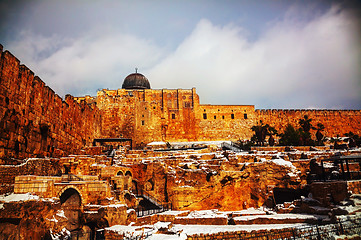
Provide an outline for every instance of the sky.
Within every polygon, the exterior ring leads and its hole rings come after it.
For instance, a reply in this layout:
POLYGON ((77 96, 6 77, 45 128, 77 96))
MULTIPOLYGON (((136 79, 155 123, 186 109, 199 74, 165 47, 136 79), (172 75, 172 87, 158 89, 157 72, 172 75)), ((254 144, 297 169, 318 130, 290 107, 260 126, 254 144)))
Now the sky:
POLYGON ((293 0, 221 0, 156 0, 150 1, 126 0, 1 0, 0 5, 0 43, 26 65, 60 96, 70 94, 74 96, 95 95, 98 89, 121 89, 124 78, 136 69, 148 78, 153 89, 190 89, 194 87, 199 95, 201 104, 230 105, 255 105, 255 109, 361 109, 361 13, 359 1, 293 0))

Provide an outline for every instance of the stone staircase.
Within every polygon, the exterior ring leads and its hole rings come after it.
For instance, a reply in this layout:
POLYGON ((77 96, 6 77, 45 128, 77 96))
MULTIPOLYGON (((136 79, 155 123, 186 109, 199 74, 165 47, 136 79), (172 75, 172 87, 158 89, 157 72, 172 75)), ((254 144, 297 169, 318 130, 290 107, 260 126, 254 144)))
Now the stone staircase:
POLYGON ((136 195, 137 198, 141 199, 138 208, 136 209, 137 215, 138 217, 145 216, 157 213, 163 212, 167 210, 170 210, 171 208, 169 203, 163 203, 150 194, 146 191, 141 189, 136 195))

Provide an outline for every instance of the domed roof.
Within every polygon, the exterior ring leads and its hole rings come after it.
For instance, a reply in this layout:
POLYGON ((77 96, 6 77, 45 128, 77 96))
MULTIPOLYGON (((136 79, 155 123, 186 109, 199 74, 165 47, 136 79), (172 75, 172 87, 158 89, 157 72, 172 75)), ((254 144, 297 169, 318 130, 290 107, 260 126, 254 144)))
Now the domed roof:
POLYGON ((148 80, 145 76, 141 74, 136 72, 129 75, 125 78, 122 87, 124 89, 150 89, 150 84, 148 80))

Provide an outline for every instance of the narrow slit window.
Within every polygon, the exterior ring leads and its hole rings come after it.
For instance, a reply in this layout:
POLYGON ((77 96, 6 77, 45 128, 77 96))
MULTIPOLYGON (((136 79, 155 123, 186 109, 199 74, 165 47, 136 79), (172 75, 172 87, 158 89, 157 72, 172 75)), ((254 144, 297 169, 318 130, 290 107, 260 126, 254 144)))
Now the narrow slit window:
POLYGON ((231 117, 231 119, 234 119, 234 114, 232 112, 231 117))
POLYGON ((203 115, 203 119, 207 119, 207 114, 205 112, 203 115))

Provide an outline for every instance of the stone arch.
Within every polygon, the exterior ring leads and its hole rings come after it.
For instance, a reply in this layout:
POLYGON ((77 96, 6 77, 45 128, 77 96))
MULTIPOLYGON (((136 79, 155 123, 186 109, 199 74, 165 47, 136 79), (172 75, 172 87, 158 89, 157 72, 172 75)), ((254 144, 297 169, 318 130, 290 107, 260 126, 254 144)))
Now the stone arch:
POLYGON ((116 175, 119 176, 124 176, 124 175, 123 171, 119 170, 116 175))
POLYGON ((133 180, 132 181, 132 192, 137 193, 138 193, 138 185, 137 181, 133 180))
POLYGON ((129 176, 132 177, 132 173, 128 170, 127 172, 126 170, 125 176, 129 176))
POLYGON ((124 195, 124 199, 130 201, 131 201, 131 194, 128 192, 127 191, 124 195))
POLYGON ((83 215, 82 210, 82 198, 80 192, 72 186, 68 186, 63 189, 63 190, 59 197, 60 199, 61 204, 61 208, 64 212, 65 217, 68 219, 65 228, 71 232, 73 231, 78 232, 83 226, 82 219, 83 215))
POLYGON ((73 194, 76 193, 79 195, 80 199, 80 205, 83 205, 84 198, 81 192, 77 187, 70 185, 65 187, 59 192, 58 197, 60 200, 62 205, 64 201, 73 194))
POLYGON ((139 202, 135 195, 129 192, 130 191, 125 191, 124 196, 123 194, 123 198, 125 202, 128 207, 129 208, 133 208, 133 209, 137 208, 139 202))

